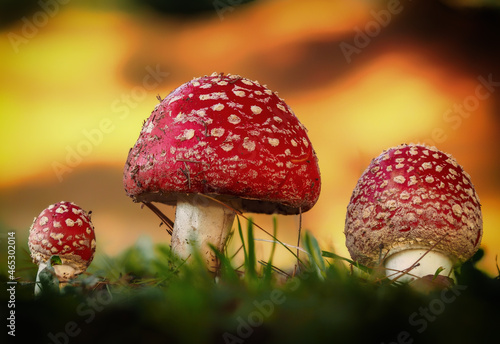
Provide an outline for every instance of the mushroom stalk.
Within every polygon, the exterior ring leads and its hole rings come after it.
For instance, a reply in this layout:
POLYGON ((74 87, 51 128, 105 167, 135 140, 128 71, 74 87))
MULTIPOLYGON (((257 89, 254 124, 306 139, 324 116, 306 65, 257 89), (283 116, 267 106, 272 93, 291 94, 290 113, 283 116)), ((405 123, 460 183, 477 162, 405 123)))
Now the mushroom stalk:
POLYGON ((76 277, 76 270, 72 266, 68 265, 58 265, 50 266, 44 262, 40 262, 38 270, 36 277, 36 282, 34 294, 37 295, 41 294, 45 288, 53 289, 55 291, 59 290, 60 291, 67 285, 70 280, 76 277))
POLYGON ((41 275, 44 273, 42 272, 47 266, 47 264, 43 262, 40 262, 37 273, 36 278, 34 294, 36 296, 42 293, 42 280, 41 275))
POLYGON ((73 279, 77 276, 76 269, 69 265, 55 265, 54 268, 55 273, 59 281, 59 286, 61 290, 67 285, 69 281, 73 279))
POLYGON ((386 274, 387 277, 392 280, 396 279, 401 282, 410 282, 415 279, 429 275, 434 275, 439 268, 444 268, 439 274, 453 278, 453 261, 446 255, 437 251, 429 251, 426 249, 411 249, 396 253, 387 258, 385 262, 386 274))
POLYGON ((182 259, 187 259, 196 252, 200 254, 210 272, 216 272, 219 266, 219 261, 208 244, 214 245, 219 251, 223 251, 235 217, 235 212, 229 208, 215 201, 201 196, 188 195, 177 201, 176 214, 171 243, 172 252, 182 259))

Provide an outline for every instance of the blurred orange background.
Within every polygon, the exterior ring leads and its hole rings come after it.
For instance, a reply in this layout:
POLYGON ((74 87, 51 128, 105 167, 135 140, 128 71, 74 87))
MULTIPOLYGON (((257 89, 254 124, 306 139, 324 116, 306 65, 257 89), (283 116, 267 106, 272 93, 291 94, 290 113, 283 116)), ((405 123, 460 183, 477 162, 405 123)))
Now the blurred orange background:
MULTIPOLYGON (((348 257, 343 234, 346 207, 357 180, 370 161, 384 149, 401 143, 424 142, 452 154, 471 176, 481 200, 484 220, 483 248, 486 254, 479 266, 492 275, 497 274, 496 258, 500 250, 500 152, 499 148, 500 120, 500 12, 498 7, 483 7, 482 1, 299 1, 259 0, 248 3, 240 1, 209 1, 209 8, 198 14, 162 13, 133 1, 65 1, 47 0, 11 18, 3 13, 0 46, 0 117, 0 225, 3 230, 16 230, 18 241, 25 241, 32 221, 47 205, 63 200, 72 201, 92 212, 98 243, 98 254, 115 255, 142 238, 150 238, 152 242, 169 242, 169 236, 154 214, 131 201, 122 190, 122 171, 128 152, 138 137, 142 124, 158 102, 156 96, 165 97, 171 90, 197 76, 219 72, 238 74, 265 84, 284 98, 307 129, 318 156, 322 175, 322 192, 317 205, 302 217, 302 228, 313 231, 323 249, 348 257)), ((297 244, 298 216, 278 216, 278 239, 293 245, 297 244)), ((272 215, 251 215, 259 225, 272 232, 272 215)), ((277 264, 285 269, 293 263, 293 257, 282 249, 277 264)), ((268 242, 257 242, 262 259, 266 259, 270 246, 268 242)), ((173 219, 172 207, 160 205, 161 209, 173 219)), ((259 232, 257 237, 270 239, 259 232)))

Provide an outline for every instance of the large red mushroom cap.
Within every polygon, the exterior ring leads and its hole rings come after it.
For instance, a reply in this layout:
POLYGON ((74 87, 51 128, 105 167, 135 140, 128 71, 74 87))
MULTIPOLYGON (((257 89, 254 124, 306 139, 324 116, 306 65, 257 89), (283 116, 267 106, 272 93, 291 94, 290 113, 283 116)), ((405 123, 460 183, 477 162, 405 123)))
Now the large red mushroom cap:
POLYGON ((60 202, 51 205, 40 213, 34 220, 29 233, 29 247, 33 262, 38 265, 47 263, 51 256, 56 255, 61 259, 62 265, 71 267, 73 276, 57 276, 64 280, 69 279, 84 272, 90 264, 92 262, 96 247, 96 242, 94 228, 89 214, 75 204, 70 202, 60 202))
POLYGON ((482 218, 480 201, 469 176, 451 155, 444 153, 433 147, 411 144, 398 146, 386 150, 371 162, 360 178, 354 190, 348 206, 345 225, 346 245, 353 259, 365 265, 375 265, 401 251, 418 249, 427 250, 434 246, 432 250, 448 257, 453 264, 463 262, 472 257, 479 247, 482 235, 482 218))
POLYGON ((200 77, 178 87, 159 103, 144 124, 138 140, 129 153, 124 172, 124 184, 127 194, 136 201, 155 201, 175 205, 179 194, 208 194, 228 201, 232 198, 241 198, 241 210, 251 212, 295 214, 309 210, 317 201, 320 191, 320 176, 317 158, 305 129, 285 102, 275 93, 256 82, 237 75, 214 74, 200 77))

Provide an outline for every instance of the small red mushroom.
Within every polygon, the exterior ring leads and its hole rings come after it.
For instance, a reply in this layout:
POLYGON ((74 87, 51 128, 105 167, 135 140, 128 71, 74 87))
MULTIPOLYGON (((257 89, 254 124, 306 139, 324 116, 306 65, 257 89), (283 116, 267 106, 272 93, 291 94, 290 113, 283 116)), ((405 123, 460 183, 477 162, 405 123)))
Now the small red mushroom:
POLYGON ((124 172, 124 186, 127 194, 136 202, 150 202, 154 201, 177 206, 171 246, 174 253, 185 260, 193 252, 193 248, 200 250, 210 271, 216 271, 218 264, 217 259, 206 244, 210 243, 222 251, 233 222, 235 211, 217 202, 198 195, 203 194, 210 196, 242 212, 295 214, 308 211, 318 200, 320 189, 320 174, 315 152, 304 128, 287 104, 272 91, 256 82, 237 75, 214 74, 196 78, 174 90, 156 106, 150 117, 146 120, 136 143, 129 153, 124 172))
POLYGON ((360 178, 354 190, 348 206, 345 225, 346 245, 353 260, 371 266, 381 264, 385 266, 387 275, 392 279, 396 278, 400 281, 411 281, 415 276, 420 277, 433 274, 440 268, 444 268, 441 273, 451 276, 454 265, 467 261, 478 250, 482 235, 482 217, 480 201, 469 176, 451 155, 442 152, 433 147, 411 144, 398 146, 386 150, 371 162, 360 178), (416 266, 409 270, 418 259, 416 266), (408 271, 403 276, 400 271, 408 271))
MULTIPOLYGON (((85 271, 92 261, 96 247, 94 228, 89 214, 75 204, 70 202, 60 202, 51 205, 41 212, 39 216, 35 218, 29 232, 29 247, 32 259, 35 264, 39 265, 39 269, 37 275, 37 287, 39 283, 39 275, 42 270, 46 268, 49 260, 51 256, 58 256, 62 264, 53 266, 56 275, 62 287, 70 280, 85 271)), ((35 293, 39 293, 39 288, 36 288, 35 293)))

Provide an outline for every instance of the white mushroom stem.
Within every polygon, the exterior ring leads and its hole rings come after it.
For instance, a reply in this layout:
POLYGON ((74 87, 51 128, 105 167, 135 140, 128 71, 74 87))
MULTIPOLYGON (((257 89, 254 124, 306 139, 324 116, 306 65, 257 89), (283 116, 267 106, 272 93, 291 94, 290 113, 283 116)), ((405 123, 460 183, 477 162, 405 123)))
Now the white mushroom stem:
POLYGON ((438 274, 453 277, 453 262, 448 256, 440 252, 434 251, 429 251, 425 249, 413 249, 409 250, 405 250, 389 256, 385 261, 386 276, 392 280, 396 279, 400 282, 410 282, 414 279, 428 275, 434 275, 440 267, 444 269, 438 274), (414 264, 415 266, 411 268, 414 264))
MULTIPOLYGON (((48 283, 49 284, 57 280, 58 284, 57 288, 60 290, 66 286, 68 281, 76 277, 76 270, 72 266, 68 265, 56 265, 52 267, 55 277, 50 276, 52 273, 45 262, 40 262, 37 274, 34 294, 39 295, 42 291, 42 278, 44 283, 48 283), (44 273, 44 277, 40 276, 44 273)), ((52 286, 46 285, 50 288, 52 286)))
POLYGON ((43 262, 40 262, 36 277, 36 281, 35 286, 34 295, 38 295, 41 293, 42 289, 40 277, 41 272, 47 267, 47 264, 43 262))
POLYGON ((68 283, 68 281, 69 281, 77 276, 76 272, 77 272, 75 268, 69 265, 63 265, 65 264, 61 265, 57 265, 53 266, 54 270, 59 281, 59 285, 60 289, 64 288, 68 283))
POLYGON ((171 243, 172 252, 182 259, 187 259, 194 254, 200 254, 210 272, 216 272, 220 263, 209 245, 210 244, 215 246, 219 251, 223 251, 235 217, 235 212, 229 208, 217 202, 202 196, 196 195, 191 195, 177 201, 176 214, 171 243))

